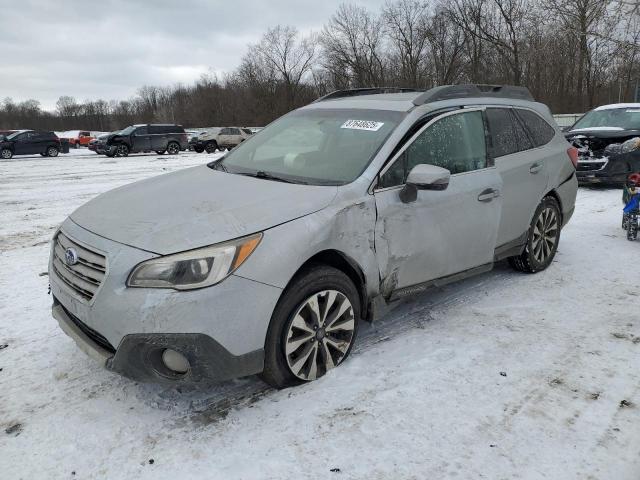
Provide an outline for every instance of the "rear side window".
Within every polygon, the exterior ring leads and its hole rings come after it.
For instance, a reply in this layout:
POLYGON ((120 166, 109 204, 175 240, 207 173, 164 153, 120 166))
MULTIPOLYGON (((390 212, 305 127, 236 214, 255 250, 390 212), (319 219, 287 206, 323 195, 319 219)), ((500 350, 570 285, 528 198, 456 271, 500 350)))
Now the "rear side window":
POLYGON ((241 133, 239 129, 235 128, 230 128, 229 134, 232 135, 241 135, 241 133))
POLYGON ((510 114, 509 109, 495 108, 487 108, 486 113, 492 143, 491 152, 493 157, 499 157, 517 152, 521 149, 517 140, 515 127, 510 114))
POLYGON ((523 123, 528 131, 535 147, 543 146, 551 141, 555 134, 555 130, 543 119, 537 114, 529 110, 519 109, 515 109, 516 113, 518 117, 523 123))

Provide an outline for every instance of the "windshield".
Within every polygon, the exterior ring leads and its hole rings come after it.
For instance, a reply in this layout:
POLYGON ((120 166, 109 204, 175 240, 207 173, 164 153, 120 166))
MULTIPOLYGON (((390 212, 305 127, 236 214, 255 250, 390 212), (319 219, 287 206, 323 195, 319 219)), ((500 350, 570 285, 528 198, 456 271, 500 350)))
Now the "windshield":
POLYGON ((572 128, 572 130, 605 127, 610 127, 631 130, 640 129, 640 107, 634 108, 628 107, 626 108, 617 108, 601 110, 594 110, 584 115, 572 128))
POLYGON ((117 134, 122 135, 128 135, 132 133, 136 127, 134 126, 130 126, 118 132, 117 133, 117 134))
POLYGON ((319 109, 295 111, 279 119, 238 146, 220 161, 213 165, 231 173, 240 173, 282 178, 290 181, 326 185, 340 185, 352 182, 362 173, 393 130, 404 117, 406 113, 380 110, 319 109))

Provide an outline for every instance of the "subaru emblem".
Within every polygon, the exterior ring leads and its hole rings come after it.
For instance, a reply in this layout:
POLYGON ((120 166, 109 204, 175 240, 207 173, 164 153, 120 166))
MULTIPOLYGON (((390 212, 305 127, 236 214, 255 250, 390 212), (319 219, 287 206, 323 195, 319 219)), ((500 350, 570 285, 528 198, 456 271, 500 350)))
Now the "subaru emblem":
POLYGON ((77 251, 73 248, 67 248, 65 252, 65 263, 69 266, 75 265, 78 261, 78 256, 77 251))

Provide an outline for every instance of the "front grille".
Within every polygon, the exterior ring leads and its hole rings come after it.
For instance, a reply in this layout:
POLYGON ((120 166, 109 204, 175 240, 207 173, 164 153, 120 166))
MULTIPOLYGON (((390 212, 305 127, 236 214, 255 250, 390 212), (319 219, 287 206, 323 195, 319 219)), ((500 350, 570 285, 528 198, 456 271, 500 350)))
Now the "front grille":
POLYGON ((87 301, 91 301, 104 279, 106 271, 106 258, 102 255, 79 244, 60 232, 55 239, 52 266, 57 276, 75 293, 81 298, 87 301), (70 265, 65 261, 66 253, 68 249, 74 249, 77 253, 77 263, 70 265))
POLYGON ((606 165, 606 161, 594 161, 582 162, 578 161, 576 169, 578 171, 594 171, 601 170, 606 165))
POLYGON ((65 308, 62 305, 62 307, 66 314, 77 327, 86 335, 93 341, 101 347, 110 352, 115 353, 115 349, 105 337, 85 324, 65 308))

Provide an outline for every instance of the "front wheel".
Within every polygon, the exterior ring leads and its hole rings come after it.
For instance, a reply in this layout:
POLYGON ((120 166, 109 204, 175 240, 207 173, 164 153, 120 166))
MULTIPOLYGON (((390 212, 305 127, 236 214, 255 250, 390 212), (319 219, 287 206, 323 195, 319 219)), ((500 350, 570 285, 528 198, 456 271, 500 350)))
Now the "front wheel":
POLYGON ((174 142, 170 142, 167 147, 167 153, 171 155, 174 155, 179 153, 180 151, 180 146, 178 143, 174 142))
POLYGON ((337 269, 322 265, 316 265, 296 277, 282 295, 274 311, 269 327, 265 344, 265 365, 261 376, 264 381, 277 388, 283 388, 315 380, 342 363, 348 356, 355 341, 360 313, 360 303, 357 289, 347 275, 337 269))
POLYGON ((165 150, 158 150, 157 149, 156 154, 161 155, 162 155, 167 151, 165 150))
POLYGON ((4 159, 11 159, 13 155, 13 153, 11 149, 7 148, 3 148, 0 152, 0 156, 4 159))
POLYGON ((54 147, 52 146, 47 148, 46 155, 49 157, 57 157, 59 153, 59 151, 57 147, 54 147))
POLYGON ((129 149, 127 145, 125 144, 120 144, 116 146, 114 155, 118 157, 127 157, 129 153, 129 149))
POLYGON ((552 261, 557 251, 561 229, 561 218, 560 209, 557 201, 552 197, 545 197, 537 208, 529 229, 526 246, 522 254, 508 259, 511 266, 516 270, 529 273, 534 273, 546 269, 552 261))
POLYGON ((205 145, 205 150, 207 154, 210 154, 215 152, 218 147, 217 142, 213 141, 208 143, 205 145))

